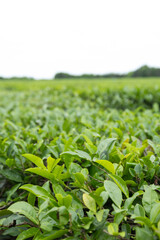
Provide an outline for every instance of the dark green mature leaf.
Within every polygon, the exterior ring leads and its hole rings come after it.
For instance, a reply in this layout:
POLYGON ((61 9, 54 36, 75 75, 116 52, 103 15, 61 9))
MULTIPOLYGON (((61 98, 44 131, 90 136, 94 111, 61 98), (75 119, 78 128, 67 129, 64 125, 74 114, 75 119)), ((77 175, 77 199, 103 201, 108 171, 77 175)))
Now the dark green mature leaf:
POLYGON ((13 186, 7 193, 7 195, 8 195, 6 200, 7 202, 10 201, 12 196, 17 190, 20 186, 22 184, 17 184, 13 186))
POLYGON ((97 151, 98 155, 99 153, 99 158, 102 159, 109 159, 109 154, 113 147, 117 139, 115 138, 110 138, 108 139, 102 140, 98 146, 97 151))
POLYGON ((3 169, 5 170, 0 170, 0 174, 1 174, 6 178, 12 181, 19 182, 23 182, 22 176, 19 172, 19 171, 12 169, 14 170, 7 169, 3 169))
POLYGON ((143 240, 141 239, 153 240, 153 233, 144 228, 141 228, 137 227, 136 230, 136 240, 143 240))
POLYGON ((69 151, 64 152, 60 155, 62 156, 64 155, 68 155, 72 156, 77 157, 91 161, 91 158, 89 154, 85 152, 80 150, 76 150, 75 152, 69 151))
POLYGON ((152 209, 151 210, 150 215, 150 219, 152 223, 155 223, 160 220, 160 202, 154 204, 152 209))
POLYGON ((5 216, 12 214, 12 211, 11 211, 7 209, 2 209, 4 210, 0 210, 0 217, 5 216))
POLYGON ((126 184, 124 180, 118 176, 117 175, 109 174, 109 175, 114 181, 121 190, 125 195, 128 199, 129 197, 129 192, 126 184))
POLYGON ((145 193, 143 194, 142 203, 146 212, 149 214, 150 214, 151 210, 152 209, 154 204, 155 204, 155 202, 159 200, 158 195, 156 192, 157 191, 152 190, 152 188, 148 186, 146 186, 145 189, 145 193))
POLYGON ((8 208, 8 210, 14 213, 18 213, 23 215, 25 216, 30 220, 37 225, 38 225, 37 213, 36 212, 34 208, 29 204, 23 201, 18 201, 20 202, 17 202, 12 205, 8 208))
POLYGON ((117 185, 113 182, 108 180, 107 179, 104 183, 104 186, 109 196, 116 205, 120 208, 120 207, 122 203, 122 195, 121 191, 117 185))
POLYGON ((133 202, 136 198, 137 197, 143 194, 143 191, 140 191, 136 192, 132 195, 133 196, 127 199, 126 200, 124 206, 124 208, 130 208, 131 207, 133 202))

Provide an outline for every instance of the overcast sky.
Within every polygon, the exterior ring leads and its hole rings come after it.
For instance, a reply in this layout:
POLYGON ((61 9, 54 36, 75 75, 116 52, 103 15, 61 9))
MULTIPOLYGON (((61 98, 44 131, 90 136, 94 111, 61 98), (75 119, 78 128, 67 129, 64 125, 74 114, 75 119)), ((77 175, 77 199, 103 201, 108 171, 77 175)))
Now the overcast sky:
POLYGON ((74 74, 89 73, 95 73, 99 74, 113 72, 123 73, 134 69, 145 64, 160 67, 160 0, 0 0, 0 76, 31 76, 37 78, 52 78, 58 72, 62 71, 74 74))

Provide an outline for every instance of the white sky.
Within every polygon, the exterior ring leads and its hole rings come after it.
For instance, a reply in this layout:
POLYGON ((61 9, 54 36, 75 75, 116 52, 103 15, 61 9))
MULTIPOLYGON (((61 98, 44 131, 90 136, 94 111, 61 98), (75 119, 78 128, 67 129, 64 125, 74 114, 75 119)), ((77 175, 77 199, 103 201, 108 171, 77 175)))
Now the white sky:
POLYGON ((160 0, 0 0, 0 76, 31 76, 37 78, 52 78, 55 73, 62 71, 74 74, 89 73, 95 73, 99 74, 111 72, 117 72, 121 73, 133 70, 138 67, 145 64, 152 66, 160 66, 160 0))

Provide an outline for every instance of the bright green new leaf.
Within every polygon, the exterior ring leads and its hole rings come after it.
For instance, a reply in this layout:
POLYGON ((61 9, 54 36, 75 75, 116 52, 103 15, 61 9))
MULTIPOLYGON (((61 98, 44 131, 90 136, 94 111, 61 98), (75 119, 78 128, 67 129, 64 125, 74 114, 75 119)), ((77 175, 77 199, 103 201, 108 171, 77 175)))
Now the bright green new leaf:
POLYGON ((34 240, 52 240, 57 239, 61 237, 69 231, 67 230, 56 230, 49 233, 46 233, 38 235, 34 240))
POLYGON ((48 157, 47 160, 47 168, 49 172, 52 172, 53 168, 59 163, 60 159, 55 159, 51 157, 48 157))
POLYGON ((30 205, 34 206, 35 204, 36 198, 35 194, 34 194, 30 192, 29 192, 27 200, 30 205))
POLYGON ((34 173, 43 177, 52 181, 53 180, 55 180, 55 177, 53 173, 51 173, 46 169, 41 169, 37 167, 33 168, 29 168, 25 170, 32 173, 34 173))
POLYGON ((108 226, 108 231, 110 235, 116 235, 117 237, 118 233, 118 224, 116 223, 110 223, 108 226))
POLYGON ((87 149, 88 149, 91 154, 95 154, 97 150, 97 148, 92 142, 86 135, 82 134, 82 137, 86 140, 85 145, 87 149))
POLYGON ((72 202, 72 196, 70 195, 68 195, 64 197, 60 194, 56 194, 56 197, 58 201, 59 206, 66 206, 64 207, 69 208, 72 202))
POLYGON ((99 222, 101 222, 103 218, 104 210, 105 209, 102 209, 96 213, 96 217, 99 222))
POLYGON ((83 174, 81 173, 76 173, 74 174, 77 184, 78 182, 79 186, 83 186, 85 181, 85 178, 83 174))
POLYGON ((47 200, 45 199, 49 198, 51 202, 55 205, 57 205, 57 204, 53 196, 47 191, 43 188, 37 185, 27 184, 22 186, 21 185, 20 189, 23 189, 33 194, 37 197, 42 198, 40 199, 47 200))
POLYGON ((101 165, 108 171, 114 174, 115 174, 115 169, 113 164, 107 160, 96 160, 97 163, 101 165))
POLYGON ((60 180, 61 179, 61 175, 63 171, 64 167, 64 163, 62 166, 58 165, 56 165, 52 172, 53 175, 55 179, 60 180))
POLYGON ((36 233, 40 230, 38 228, 32 227, 33 228, 28 228, 30 229, 26 230, 19 234, 17 238, 15 239, 18 240, 23 240, 33 237, 35 234, 36 236, 36 233))
POLYGON ((135 222, 141 224, 141 225, 145 225, 149 227, 153 226, 152 225, 152 223, 149 218, 145 217, 137 216, 133 217, 135 218, 135 222))
POLYGON ((26 158, 32 162, 38 167, 43 169, 47 169, 46 168, 44 164, 42 159, 32 154, 23 154, 22 156, 26 158))
POLYGON ((95 213, 96 213, 96 203, 94 199, 88 194, 84 193, 83 196, 83 201, 87 208, 89 209, 95 213))

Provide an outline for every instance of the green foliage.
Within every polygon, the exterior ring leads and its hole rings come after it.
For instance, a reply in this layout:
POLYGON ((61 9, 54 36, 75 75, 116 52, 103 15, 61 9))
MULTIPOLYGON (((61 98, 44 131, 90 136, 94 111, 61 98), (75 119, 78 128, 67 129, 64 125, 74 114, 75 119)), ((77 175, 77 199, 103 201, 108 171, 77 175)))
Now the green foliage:
POLYGON ((117 78, 130 77, 134 78, 135 77, 160 77, 160 68, 149 67, 146 65, 143 66, 137 69, 132 72, 131 72, 124 74, 111 73, 107 74, 97 75, 91 74, 73 75, 66 73, 61 72, 56 74, 54 78, 57 79, 96 79, 103 78, 117 78))
POLYGON ((146 65, 143 66, 136 70, 127 74, 129 75, 127 76, 132 77, 159 77, 160 75, 160 68, 149 67, 146 65))
POLYGON ((56 85, 55 89, 49 88, 42 91, 33 87, 32 91, 1 90, 0 113, 0 184, 1 188, 0 199, 0 229, 1 239, 31 239, 35 240, 50 239, 94 239, 98 240, 109 239, 152 239, 156 240, 160 238, 160 138, 159 109, 160 97, 158 88, 132 88, 103 89, 98 85, 97 90, 91 86, 87 89, 78 88, 72 85, 61 88, 56 85))

